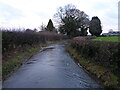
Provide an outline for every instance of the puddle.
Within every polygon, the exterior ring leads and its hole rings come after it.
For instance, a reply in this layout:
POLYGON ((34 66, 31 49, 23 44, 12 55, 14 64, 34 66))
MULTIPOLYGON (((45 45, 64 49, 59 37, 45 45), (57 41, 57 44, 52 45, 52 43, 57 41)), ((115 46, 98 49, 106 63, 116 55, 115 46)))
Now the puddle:
POLYGON ((56 48, 54 46, 50 46, 48 47, 42 47, 41 51, 43 51, 50 50, 56 48))
POLYGON ((36 61, 36 59, 35 59, 31 61, 36 61))
POLYGON ((25 64, 33 64, 35 62, 28 62, 25 64))

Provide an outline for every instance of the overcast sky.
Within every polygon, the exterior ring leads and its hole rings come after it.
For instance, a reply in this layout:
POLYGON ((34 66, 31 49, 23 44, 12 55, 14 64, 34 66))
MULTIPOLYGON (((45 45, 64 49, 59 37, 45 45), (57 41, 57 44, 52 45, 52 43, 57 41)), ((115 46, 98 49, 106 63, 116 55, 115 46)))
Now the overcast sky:
POLYGON ((0 27, 7 27, 7 28, 11 27, 11 28, 15 27, 15 28, 19 27, 30 28, 32 29, 40 27, 42 23, 45 24, 47 24, 49 19, 52 19, 54 23, 53 15, 57 12, 57 8, 61 6, 67 5, 68 4, 72 4, 76 6, 79 10, 84 11, 89 17, 91 21, 91 17, 96 16, 98 16, 102 22, 103 32, 107 32, 111 29, 116 30, 118 30, 118 1, 120 0, 0 0, 0 27))

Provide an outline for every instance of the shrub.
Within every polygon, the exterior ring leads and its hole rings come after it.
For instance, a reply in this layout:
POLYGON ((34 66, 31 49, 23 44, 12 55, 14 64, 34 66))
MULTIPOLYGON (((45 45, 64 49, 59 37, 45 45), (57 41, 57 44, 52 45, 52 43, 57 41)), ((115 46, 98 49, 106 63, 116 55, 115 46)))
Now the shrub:
POLYGON ((101 22, 99 18, 97 17, 92 17, 92 20, 90 21, 89 32, 93 35, 98 36, 102 33, 101 26, 101 22))
POLYGON ((120 50, 120 45, 119 45, 120 43, 114 42, 102 42, 98 41, 86 40, 86 38, 74 38, 72 41, 71 46, 76 49, 79 53, 80 54, 84 57, 93 59, 94 60, 98 63, 105 66, 105 67, 109 67, 115 70, 119 70, 120 66, 120 60, 119 56, 120 50))
POLYGON ((18 47, 23 47, 27 45, 32 46, 36 44, 46 43, 44 42, 49 41, 53 41, 65 39, 67 38, 67 36, 60 34, 49 32, 35 32, 33 31, 32 33, 32 29, 30 32, 24 31, 26 30, 21 31, 17 29, 11 29, 13 30, 7 29, 1 29, 2 33, 2 52, 3 54, 8 51, 9 51, 18 47))

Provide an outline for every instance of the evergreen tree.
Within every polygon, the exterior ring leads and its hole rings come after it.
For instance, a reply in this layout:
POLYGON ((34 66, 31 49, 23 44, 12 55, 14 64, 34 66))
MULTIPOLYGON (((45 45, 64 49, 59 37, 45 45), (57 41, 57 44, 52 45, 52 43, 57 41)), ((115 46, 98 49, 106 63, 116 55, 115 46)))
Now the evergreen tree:
POLYGON ((101 23, 100 19, 96 16, 91 18, 93 19, 90 21, 89 32, 91 33, 92 37, 93 35, 98 36, 102 33, 101 27, 101 23))
POLYGON ((59 32, 64 34, 67 35, 74 37, 82 35, 80 36, 86 36, 87 34, 87 29, 89 28, 87 28, 89 25, 89 20, 88 16, 85 12, 81 11, 74 6, 75 5, 69 4, 63 7, 59 7, 58 11, 55 15, 55 16, 57 19, 59 23, 59 32))
POLYGON ((51 19, 50 18, 47 26, 47 31, 50 31, 55 32, 55 28, 51 19))

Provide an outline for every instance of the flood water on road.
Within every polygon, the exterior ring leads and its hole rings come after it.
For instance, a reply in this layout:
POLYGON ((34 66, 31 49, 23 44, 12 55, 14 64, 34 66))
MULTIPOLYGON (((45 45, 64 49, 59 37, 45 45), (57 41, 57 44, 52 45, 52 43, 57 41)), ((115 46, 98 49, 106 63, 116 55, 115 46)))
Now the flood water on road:
POLYGON ((33 56, 30 60, 23 65, 10 77, 3 83, 3 88, 100 88, 101 86, 95 81, 80 67, 79 67, 69 55, 67 52, 66 52, 64 43, 59 43, 61 44, 58 44, 48 47, 45 48, 37 54, 33 56))

